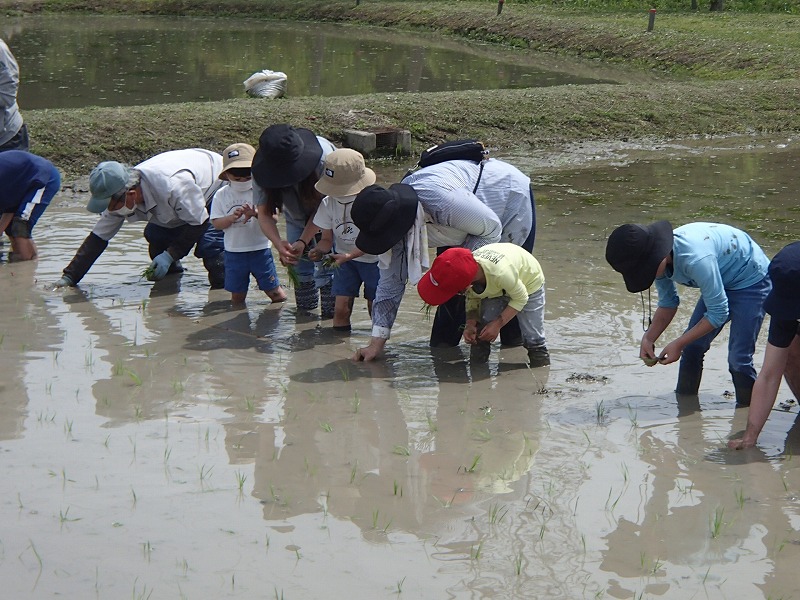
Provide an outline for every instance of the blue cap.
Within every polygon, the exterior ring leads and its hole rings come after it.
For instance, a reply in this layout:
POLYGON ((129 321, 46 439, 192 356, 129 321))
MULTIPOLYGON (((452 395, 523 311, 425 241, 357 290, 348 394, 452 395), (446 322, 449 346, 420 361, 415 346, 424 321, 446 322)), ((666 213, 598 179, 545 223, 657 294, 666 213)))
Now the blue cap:
POLYGON ((775 255, 770 264, 768 271, 772 284, 772 288, 764 302, 764 310, 774 318, 781 320, 795 320, 800 319, 800 240, 787 245, 775 255))
POLYGON ((128 182, 131 169, 116 161, 106 161, 98 164, 91 172, 89 182, 91 197, 87 205, 87 211, 94 213, 100 213, 107 209, 112 196, 124 190, 128 182))

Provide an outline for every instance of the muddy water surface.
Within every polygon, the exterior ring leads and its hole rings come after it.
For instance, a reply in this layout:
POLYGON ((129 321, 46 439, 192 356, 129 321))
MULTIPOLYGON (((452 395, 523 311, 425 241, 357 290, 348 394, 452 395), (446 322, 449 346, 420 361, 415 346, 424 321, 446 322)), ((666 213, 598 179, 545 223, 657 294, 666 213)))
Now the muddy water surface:
MULTIPOLYGON (((363 301, 357 301, 351 338, 332 335, 329 322, 297 315, 292 302, 275 307, 253 289, 247 309, 231 311, 224 291, 208 291, 200 262, 187 258, 187 274, 153 285, 138 278, 148 260, 139 229, 130 225, 115 240, 79 287, 61 292, 47 291, 94 222, 80 198, 63 196, 35 228, 42 258, 36 263, 0 263, 0 296, 4 309, 0 329, 0 580, 7 598, 572 598, 786 598, 800 595, 796 566, 800 557, 800 479, 796 411, 774 411, 756 450, 729 453, 724 439, 744 426, 747 412, 733 408, 722 339, 711 349, 699 399, 677 402, 672 392, 677 366, 645 368, 637 357, 642 325, 642 303, 603 262, 605 238, 618 223, 669 218, 676 224, 704 218, 747 227, 771 255, 798 232, 795 184, 800 151, 794 142, 765 140, 742 152, 720 143, 711 150, 665 148, 629 163, 635 149, 617 148, 612 157, 592 149, 587 160, 604 160, 592 168, 544 172, 537 157, 507 157, 534 175, 539 203, 538 255, 547 276, 547 330, 553 365, 529 371, 522 349, 496 349, 485 367, 470 367, 465 348, 432 354, 427 345, 428 326, 413 288, 406 296, 386 360, 369 365, 349 361, 354 349, 368 340, 369 323, 363 301)), ((689 315, 686 307, 667 334, 677 335, 689 315)), ((379 168, 379 179, 388 184, 398 173, 379 168)))

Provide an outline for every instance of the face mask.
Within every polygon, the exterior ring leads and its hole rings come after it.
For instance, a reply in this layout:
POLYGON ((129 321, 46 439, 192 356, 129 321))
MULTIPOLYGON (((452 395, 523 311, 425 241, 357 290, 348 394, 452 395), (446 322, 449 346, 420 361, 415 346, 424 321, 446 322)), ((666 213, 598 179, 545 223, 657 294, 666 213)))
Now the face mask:
POLYGON ((252 190, 252 179, 247 181, 229 181, 229 186, 230 184, 232 190, 238 192, 244 192, 252 190))
POLYGON ((127 205, 124 205, 118 209, 108 212, 110 214, 124 218, 128 217, 134 214, 135 210, 135 204, 133 208, 128 208, 127 205))

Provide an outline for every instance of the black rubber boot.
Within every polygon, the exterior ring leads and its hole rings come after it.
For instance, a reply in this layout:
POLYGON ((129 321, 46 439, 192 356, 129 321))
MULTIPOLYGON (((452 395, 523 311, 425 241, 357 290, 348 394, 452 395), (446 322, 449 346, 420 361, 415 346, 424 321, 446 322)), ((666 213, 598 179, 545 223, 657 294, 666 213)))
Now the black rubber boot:
POLYGON ((320 288, 321 317, 325 319, 333 318, 335 309, 335 297, 332 293, 332 283, 328 283, 320 288))
POLYGON ((541 345, 532 348, 528 348, 527 351, 531 368, 541 367, 550 365, 550 355, 545 345, 541 345))
POLYGON ((690 364, 687 360, 681 359, 679 367, 678 381, 675 392, 682 395, 698 395, 699 387, 701 381, 703 369, 702 364, 690 364))
POLYGON ((223 289, 225 280, 224 265, 224 252, 216 256, 202 259, 204 266, 208 273, 208 278, 211 289, 223 289))
POLYGON ((746 407, 750 406, 753 386, 755 382, 751 377, 744 373, 731 371, 731 374, 735 392, 737 407, 746 407))
POLYGON ((295 300, 297 308, 304 311, 312 311, 316 309, 318 305, 319 295, 315 283, 312 281, 298 283, 295 288, 295 300))

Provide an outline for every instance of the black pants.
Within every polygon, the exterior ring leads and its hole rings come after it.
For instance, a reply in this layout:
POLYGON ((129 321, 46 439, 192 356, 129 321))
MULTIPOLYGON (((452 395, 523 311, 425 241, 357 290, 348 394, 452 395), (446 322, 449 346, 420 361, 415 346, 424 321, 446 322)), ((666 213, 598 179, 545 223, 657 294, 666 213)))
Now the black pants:
MULTIPOLYGON (((437 307, 433 323, 430 340, 430 347, 448 347, 457 346, 460 342, 466 321, 465 297, 457 294, 447 302, 437 307)), ((520 346, 523 341, 518 321, 515 317, 500 329, 501 344, 508 346, 520 346)), ((521 247, 532 253, 535 241, 536 223, 536 210, 533 190, 531 189, 530 197, 532 208, 532 225, 530 234, 521 247)), ((449 248, 440 246, 437 250, 437 256, 449 248)))

